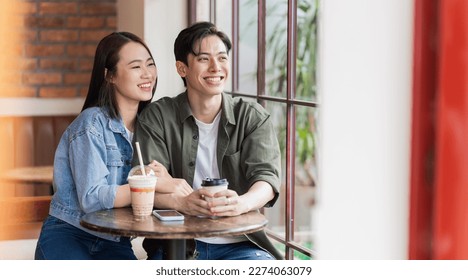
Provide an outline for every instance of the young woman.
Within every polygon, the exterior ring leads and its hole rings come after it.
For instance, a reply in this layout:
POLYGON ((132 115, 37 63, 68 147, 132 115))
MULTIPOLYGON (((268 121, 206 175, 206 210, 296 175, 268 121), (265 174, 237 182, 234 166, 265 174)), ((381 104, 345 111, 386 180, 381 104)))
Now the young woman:
POLYGON ((155 91, 157 80, 157 69, 153 58, 149 49, 143 41, 135 35, 127 32, 115 32, 103 38, 97 46, 89 89, 82 111, 64 133, 56 150, 54 162, 54 187, 55 193, 52 199, 48 218, 44 222, 35 252, 35 259, 136 259, 129 238, 97 233, 88 230, 79 225, 80 219, 85 213, 99 210, 129 206, 131 201, 129 187, 127 183, 127 175, 130 169, 133 152, 132 139, 137 114, 151 101, 155 91))

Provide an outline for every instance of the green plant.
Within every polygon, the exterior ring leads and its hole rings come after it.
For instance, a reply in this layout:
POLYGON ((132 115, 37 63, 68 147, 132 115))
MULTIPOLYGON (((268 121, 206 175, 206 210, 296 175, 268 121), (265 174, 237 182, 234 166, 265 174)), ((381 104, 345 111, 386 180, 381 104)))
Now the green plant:
MULTIPOLYGON (((317 42, 317 23, 319 0, 297 0, 297 12, 296 77, 296 87, 295 98, 301 100, 316 101, 316 64, 317 42)), ((287 1, 267 1, 272 5, 267 7, 267 22, 273 24, 272 32, 267 34, 267 50, 270 64, 267 70, 267 94, 273 96, 284 97, 286 93, 287 70, 286 66, 287 56, 287 31, 285 23, 287 19, 287 1)), ((298 184, 313 186, 316 180, 315 163, 316 141, 315 116, 316 110, 309 107, 296 106, 296 159, 301 169, 296 171, 296 180, 298 184)), ((283 123, 278 127, 280 135, 280 143, 283 151, 286 144, 285 132, 287 127, 283 123)), ((275 112, 281 116, 285 116, 285 107, 275 112)))
MULTIPOLYGON (((295 128, 296 151, 295 158, 295 170, 291 172, 295 177, 295 183, 297 204, 302 220, 296 219, 295 224, 295 232, 302 231, 304 235, 300 243, 310 249, 313 247, 312 241, 311 226, 307 221, 312 216, 302 209, 306 207, 311 209, 314 203, 314 187, 317 179, 316 170, 316 143, 317 133, 315 125, 317 112, 316 73, 318 16, 319 0, 297 0, 296 57, 296 74, 294 99, 304 101, 294 105, 296 119, 295 128)), ((288 1, 284 0, 268 0, 266 10, 266 95, 277 97, 282 99, 286 98, 287 84, 287 35, 288 1)), ((270 112, 278 134, 278 138, 283 154, 283 166, 285 166, 286 136, 287 125, 285 121, 286 107, 282 102, 265 102, 266 108, 270 112)), ((257 13, 251 12, 256 10, 258 0, 247 0, 243 7, 251 17, 240 33, 246 45, 251 40, 256 42, 256 38, 252 38, 258 19, 257 13)), ((294 250, 294 259, 309 259, 311 258, 294 250)), ((257 73, 249 71, 247 79, 255 82, 257 73)), ((279 244, 279 249, 284 251, 284 245, 279 244)))
MULTIPOLYGON (((318 0, 298 0, 297 11, 297 46, 296 73, 297 77, 296 84, 296 98, 311 100, 316 97, 316 52, 318 0)), ((269 93, 274 96, 281 96, 285 94, 287 72, 285 67, 287 59, 287 31, 285 23, 287 19, 287 1, 270 1, 266 3, 272 3, 271 6, 267 6, 267 21, 273 23, 273 32, 269 33, 267 39, 267 50, 271 58, 272 64, 267 70, 267 77, 270 77, 267 82, 269 93)))
MULTIPOLYGON (((297 251, 294 251, 294 259, 299 260, 311 260, 312 258, 297 251)), ((277 243, 274 245, 277 250, 284 254, 285 252, 285 245, 283 244, 277 243)), ((309 249, 312 249, 312 242, 306 242, 303 244, 302 245, 309 249)))

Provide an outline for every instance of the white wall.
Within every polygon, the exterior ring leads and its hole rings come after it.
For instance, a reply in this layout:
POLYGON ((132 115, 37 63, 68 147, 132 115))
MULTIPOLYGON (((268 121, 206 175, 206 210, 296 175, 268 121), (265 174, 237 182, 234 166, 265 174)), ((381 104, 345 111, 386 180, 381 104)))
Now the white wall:
POLYGON ((320 104, 320 185, 316 221, 318 259, 407 259, 409 203, 409 182, 411 90, 413 1, 403 0, 322 0, 320 39, 319 80, 320 104))
POLYGON ((0 98, 0 116, 39 116, 62 115, 75 115, 79 114, 84 102, 84 98, 78 97, 76 98, 0 98))
POLYGON ((173 50, 174 41, 178 33, 187 26, 187 0, 119 0, 118 3, 118 29, 132 32, 142 37, 148 45, 156 61, 158 72, 158 84, 154 99, 156 100, 163 96, 174 96, 185 90, 182 81, 175 68, 175 60, 173 50))

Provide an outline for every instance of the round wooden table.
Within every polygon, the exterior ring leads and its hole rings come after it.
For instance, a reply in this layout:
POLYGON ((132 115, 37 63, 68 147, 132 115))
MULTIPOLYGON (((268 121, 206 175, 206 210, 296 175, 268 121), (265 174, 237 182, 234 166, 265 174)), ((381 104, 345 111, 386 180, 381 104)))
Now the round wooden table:
POLYGON ((255 232, 261 230, 267 225, 268 221, 263 214, 254 211, 233 217, 205 218, 185 215, 185 221, 165 222, 161 221, 154 216, 149 216, 143 219, 137 219, 132 213, 132 208, 115 208, 117 209, 103 210, 87 214, 82 217, 80 224, 84 227, 98 232, 130 237, 142 237, 160 239, 168 239, 168 259, 185 259, 185 239, 204 237, 218 237, 240 235, 255 232))

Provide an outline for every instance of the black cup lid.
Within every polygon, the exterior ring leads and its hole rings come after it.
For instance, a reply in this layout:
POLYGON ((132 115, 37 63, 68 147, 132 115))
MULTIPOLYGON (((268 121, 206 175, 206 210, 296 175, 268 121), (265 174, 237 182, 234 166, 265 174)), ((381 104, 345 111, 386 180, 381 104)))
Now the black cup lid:
POLYGON ((221 178, 204 178, 206 179, 202 180, 202 186, 216 186, 221 185, 228 184, 227 179, 221 178))

